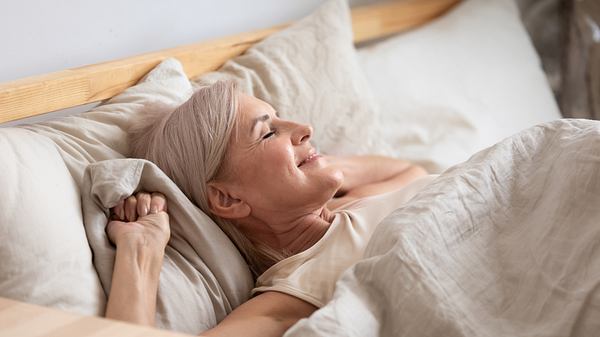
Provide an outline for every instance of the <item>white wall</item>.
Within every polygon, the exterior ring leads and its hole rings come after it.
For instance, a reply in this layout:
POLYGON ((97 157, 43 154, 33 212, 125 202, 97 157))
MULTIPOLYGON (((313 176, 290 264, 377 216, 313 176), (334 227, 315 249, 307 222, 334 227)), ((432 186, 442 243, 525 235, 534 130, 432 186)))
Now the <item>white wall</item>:
MULTIPOLYGON (((0 83, 20 78, 124 57, 251 30, 265 28, 302 17, 318 6, 323 0, 220 0, 214 1, 200 0, 39 0, 0 0, 0 83)), ((352 4, 374 2, 367 0, 355 0, 352 4)))
MULTIPOLYGON (((323 0, 121 0, 0 0, 0 83, 35 75, 102 62, 205 40, 268 27, 298 19, 313 11, 323 0)), ((32 123, 88 110, 97 104, 82 106, 2 124, 3 128, 25 123, 32 123)), ((354 6, 376 2, 379 0, 348 0, 354 6)))

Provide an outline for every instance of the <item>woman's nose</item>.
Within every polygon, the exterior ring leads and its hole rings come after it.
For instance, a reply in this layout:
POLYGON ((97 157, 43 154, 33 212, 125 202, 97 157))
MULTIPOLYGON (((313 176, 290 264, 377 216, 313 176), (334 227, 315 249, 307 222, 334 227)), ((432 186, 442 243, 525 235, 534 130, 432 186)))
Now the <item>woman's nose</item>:
POLYGON ((313 128, 309 125, 301 124, 297 124, 292 136, 292 141, 294 145, 299 145, 310 140, 311 137, 313 133, 313 128))

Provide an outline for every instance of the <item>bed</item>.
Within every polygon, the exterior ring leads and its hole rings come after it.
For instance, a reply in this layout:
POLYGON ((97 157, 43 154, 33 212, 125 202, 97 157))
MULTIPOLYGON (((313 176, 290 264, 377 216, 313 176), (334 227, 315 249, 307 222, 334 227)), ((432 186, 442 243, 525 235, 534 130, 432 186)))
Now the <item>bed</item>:
POLYGON ((600 125, 589 120, 563 120, 513 0, 442 0, 398 1, 348 9, 344 0, 329 0, 308 17, 291 24, 216 40, 0 84, 0 147, 2 154, 0 184, 7 190, 0 202, 0 261, 0 335, 84 335, 90 333, 148 334, 150 330, 80 315, 102 316, 110 286, 114 251, 104 232, 109 210, 120 199, 142 189, 162 192, 169 199, 172 237, 167 248, 159 288, 156 324, 166 330, 197 334, 215 325, 247 298, 254 281, 241 256, 225 235, 152 163, 128 157, 127 131, 142 113, 183 103, 197 87, 223 79, 234 79, 241 89, 271 103, 285 117, 313 124, 316 143, 322 152, 340 154, 380 153, 410 160, 441 176, 433 184, 378 225, 364 260, 349 269, 338 283, 334 300, 289 330, 286 335, 426 336, 515 335, 590 335, 597 330, 600 266, 596 264, 600 197, 600 125), (100 100, 91 110, 72 116, 14 123, 18 120, 100 100))

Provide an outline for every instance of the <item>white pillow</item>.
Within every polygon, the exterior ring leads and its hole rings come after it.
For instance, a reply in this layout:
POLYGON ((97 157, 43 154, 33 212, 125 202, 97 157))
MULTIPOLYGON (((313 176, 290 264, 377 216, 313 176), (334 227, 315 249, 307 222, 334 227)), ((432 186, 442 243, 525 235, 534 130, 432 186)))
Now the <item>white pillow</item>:
POLYGON ((175 104, 186 99, 191 93, 191 86, 178 61, 168 59, 144 77, 139 83, 107 102, 85 113, 40 123, 0 129, 0 152, 2 156, 0 163, 0 186, 3 186, 6 197, 0 199, 0 262, 0 296, 59 308, 83 314, 103 315, 106 298, 96 271, 92 263, 92 255, 84 229, 80 194, 84 169, 88 164, 105 159, 121 158, 129 153, 126 137, 129 126, 148 104, 158 101, 168 104, 175 104))
MULTIPOLYGON (((105 276, 111 272, 92 264, 92 257, 83 222, 90 226, 90 218, 101 219, 91 223, 97 236, 103 233, 107 220, 104 215, 112 205, 104 204, 91 207, 82 215, 82 200, 94 199, 85 183, 84 172, 89 165, 101 161, 109 165, 111 159, 127 157, 129 152, 127 131, 139 116, 158 102, 162 105, 176 106, 188 99, 192 92, 191 85, 178 60, 167 59, 147 74, 139 83, 89 112, 39 123, 0 130, 0 152, 3 156, 0 166, 0 186, 6 186, 9 197, 0 199, 0 232, 3 242, 0 248, 0 295, 30 302, 59 307, 84 314, 103 314, 110 280, 105 276)), ((198 236, 211 242, 201 248, 193 249, 181 243, 181 238, 173 237, 167 248, 169 252, 161 275, 160 292, 171 296, 166 299, 160 294, 157 309, 157 322, 163 327, 195 333, 214 325, 248 296, 253 281, 249 269, 240 254, 215 224, 206 217, 194 216, 194 222, 181 220, 180 214, 195 214, 199 212, 190 202, 181 199, 170 199, 173 210, 173 229, 194 227, 195 245, 204 242, 198 236), (188 316, 176 315, 184 311, 188 316)), ((137 184, 138 176, 114 170, 107 172, 105 191, 123 197, 124 189, 137 184)), ((104 257, 103 266, 111 265, 104 255, 94 251, 94 264, 104 257)), ((152 182, 158 184, 162 182, 157 178, 152 182)))
POLYGON ((465 160, 475 152, 493 144, 510 135, 530 126, 561 117, 557 106, 540 65, 540 61, 520 20, 518 10, 512 0, 466 0, 438 19, 422 27, 360 49, 358 54, 381 111, 382 136, 392 148, 392 155, 420 163, 428 170, 436 173, 465 160))
POLYGON ((358 61, 353 43, 352 27, 349 8, 346 0, 329 0, 308 16, 300 20, 283 30, 270 36, 248 49, 245 54, 228 61, 218 71, 202 75, 193 81, 200 85, 209 84, 222 79, 234 79, 242 90, 271 104, 283 118, 310 124, 315 128, 312 140, 324 153, 349 154, 377 152, 379 148, 378 138, 369 136, 378 132, 377 113, 369 86, 358 61))
POLYGON ((26 130, 15 128, 0 129, 0 152, 2 156, 0 163, 0 184, 2 191, 0 202, 0 296, 90 315, 102 314, 105 303, 105 296, 92 261, 92 255, 82 223, 81 202, 77 187, 54 144, 47 138, 26 130))

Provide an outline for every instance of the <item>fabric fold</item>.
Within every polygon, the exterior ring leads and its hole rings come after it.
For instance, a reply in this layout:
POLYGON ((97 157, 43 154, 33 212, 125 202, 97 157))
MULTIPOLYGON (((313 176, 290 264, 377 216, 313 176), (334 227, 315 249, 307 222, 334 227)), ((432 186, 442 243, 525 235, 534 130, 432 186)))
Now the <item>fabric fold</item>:
POLYGON ((190 201, 176 185, 153 163, 140 159, 117 159, 97 162, 88 166, 85 171, 83 180, 82 199, 86 235, 93 252, 94 263, 106 295, 110 292, 115 253, 115 248, 109 241, 105 231, 109 215, 109 208, 115 206, 118 201, 139 191, 160 192, 167 198, 171 231, 171 237, 165 252, 165 257, 161 273, 157 301, 157 326, 167 329, 196 334, 213 327, 235 308, 248 299, 253 283, 251 274, 244 260, 233 244, 214 222, 190 201))

